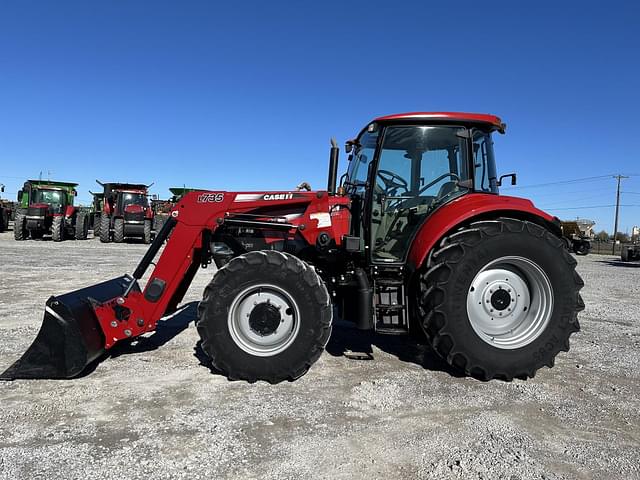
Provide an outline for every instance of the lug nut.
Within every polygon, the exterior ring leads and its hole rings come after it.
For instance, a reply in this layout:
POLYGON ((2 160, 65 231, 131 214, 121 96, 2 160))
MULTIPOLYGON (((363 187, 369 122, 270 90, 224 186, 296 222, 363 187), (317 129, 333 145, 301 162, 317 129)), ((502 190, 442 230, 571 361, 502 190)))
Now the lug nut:
POLYGON ((123 297, 118 297, 116 301, 117 304, 120 305, 124 304, 125 301, 123 297))
POLYGON ((138 326, 142 327, 144 324, 144 319, 140 318, 136 320, 138 321, 136 322, 138 326))
POLYGON ((125 328, 124 333, 127 337, 130 337, 132 334, 131 330, 127 329, 126 330, 125 328))
POLYGON ((110 327, 115 327, 113 328, 117 327, 117 323, 114 319, 114 321, 111 321, 110 325, 112 326, 110 327))

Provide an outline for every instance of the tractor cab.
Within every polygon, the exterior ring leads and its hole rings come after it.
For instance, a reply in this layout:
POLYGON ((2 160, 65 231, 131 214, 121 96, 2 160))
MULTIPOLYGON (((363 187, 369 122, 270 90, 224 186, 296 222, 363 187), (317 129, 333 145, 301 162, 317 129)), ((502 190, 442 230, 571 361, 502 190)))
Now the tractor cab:
POLYGON ((63 213, 67 203, 67 197, 62 189, 50 187, 33 187, 31 193, 29 203, 30 206, 47 204, 49 208, 50 213, 59 214, 63 213))
POLYGON ((116 198, 116 211, 127 212, 127 207, 132 206, 138 206, 143 208, 147 208, 149 204, 145 193, 136 191, 118 191, 116 198))
POLYGON ((346 148, 349 154, 349 166, 342 185, 344 190, 358 206, 360 219, 354 233, 364 239, 365 246, 370 252, 370 261, 374 263, 404 263, 412 240, 425 219, 438 208, 470 192, 498 193, 498 183, 491 134, 496 131, 504 132, 504 126, 498 118, 490 115, 444 114, 405 114, 379 118, 367 126, 356 139, 348 142, 346 148))

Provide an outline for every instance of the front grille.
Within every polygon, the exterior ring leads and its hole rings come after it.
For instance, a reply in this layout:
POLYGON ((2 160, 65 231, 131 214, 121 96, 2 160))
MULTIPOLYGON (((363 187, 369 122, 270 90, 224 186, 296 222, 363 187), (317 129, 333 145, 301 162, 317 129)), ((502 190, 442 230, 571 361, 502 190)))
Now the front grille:
POLYGON ((144 212, 125 212, 124 217, 125 221, 143 221, 144 219, 144 212))
POLYGON ((28 216, 38 216, 42 217, 46 216, 46 215, 48 208, 46 207, 29 207, 27 213, 28 216))

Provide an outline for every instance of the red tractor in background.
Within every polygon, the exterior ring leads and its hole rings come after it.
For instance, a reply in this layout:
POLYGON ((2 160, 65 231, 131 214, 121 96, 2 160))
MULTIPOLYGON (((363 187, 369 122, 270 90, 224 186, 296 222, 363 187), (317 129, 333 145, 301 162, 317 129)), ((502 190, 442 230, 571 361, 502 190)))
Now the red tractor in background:
MULTIPOLYGON (((104 190, 101 200, 102 204, 102 211, 94 214, 94 224, 99 225, 98 231, 101 242, 106 243, 113 241, 117 243, 123 242, 125 238, 131 237, 140 238, 146 243, 151 243, 154 213, 149 203, 148 196, 148 190, 151 185, 122 183, 103 183, 96 180, 99 185, 103 186, 104 190)), ((96 197, 94 193, 94 201, 96 197)))
POLYGON ((482 380, 533 377, 539 368, 553 365, 557 353, 569 350, 569 336, 579 330, 577 314, 585 307, 579 293, 584 283, 575 270, 576 260, 566 251, 559 220, 537 208, 528 200, 497 194, 504 177, 515 183, 515 174, 497 176, 492 136, 506 127, 496 116, 464 113, 410 113, 377 118, 345 145, 350 163, 337 188, 338 149, 334 141, 331 149, 327 191, 190 192, 181 198, 133 273, 47 300, 42 328, 30 349, 1 378, 66 378, 76 376, 113 346, 153 331, 159 320, 177 309, 198 269, 215 262, 218 269, 202 295, 196 324, 202 347, 215 370, 232 379, 275 382, 298 379, 318 359, 330 337, 334 313, 363 330, 392 335, 420 332, 438 355, 456 369, 482 380), (151 264, 154 269, 144 284, 140 281, 151 264))

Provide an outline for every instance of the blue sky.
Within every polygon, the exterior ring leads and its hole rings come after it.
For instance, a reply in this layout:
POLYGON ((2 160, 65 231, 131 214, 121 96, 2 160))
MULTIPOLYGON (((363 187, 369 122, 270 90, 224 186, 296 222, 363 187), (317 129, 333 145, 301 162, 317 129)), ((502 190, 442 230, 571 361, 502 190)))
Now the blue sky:
POLYGON ((616 182, 606 174, 636 174, 624 182, 621 208, 621 231, 640 224, 640 158, 637 145, 640 105, 640 9, 635 2, 463 2, 161 2, 22 1, 0 3, 0 182, 7 185, 5 196, 13 197, 23 179, 40 175, 81 183, 78 199, 87 201, 97 179, 156 183, 152 190, 166 198, 168 187, 183 185, 232 190, 290 189, 304 179, 317 188, 325 188, 329 138, 335 136, 341 144, 375 116, 406 111, 468 111, 499 114, 508 125, 507 135, 495 139, 500 173, 518 172, 520 187, 505 192, 530 197, 540 206, 564 218, 587 217, 597 220, 598 228, 613 229, 613 207, 575 208, 614 204, 616 182), (528 186, 599 176, 604 177, 571 183, 524 188, 528 186))

